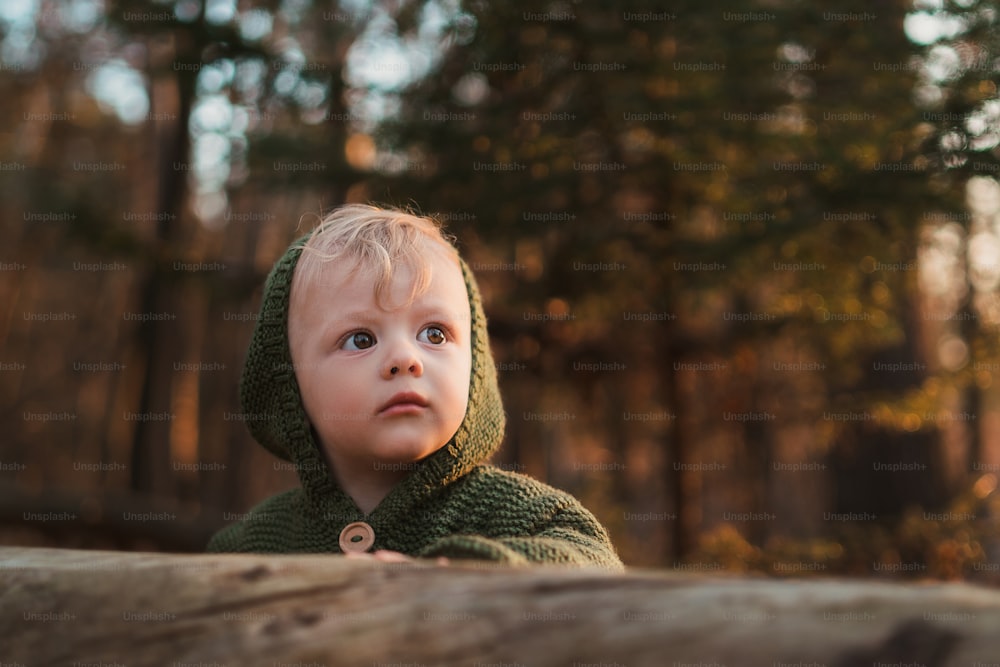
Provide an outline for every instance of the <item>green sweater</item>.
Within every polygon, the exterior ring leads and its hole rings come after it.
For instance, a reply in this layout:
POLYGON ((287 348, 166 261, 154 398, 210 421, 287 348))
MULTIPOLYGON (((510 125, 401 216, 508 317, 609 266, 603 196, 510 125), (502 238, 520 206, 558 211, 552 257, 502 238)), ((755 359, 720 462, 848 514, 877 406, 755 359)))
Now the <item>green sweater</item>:
POLYGON ((388 549, 413 556, 483 559, 509 564, 549 563, 623 568, 603 526, 572 496, 525 476, 501 470, 485 463, 502 442, 505 420, 479 292, 468 265, 461 263, 472 311, 472 370, 468 408, 463 422, 449 443, 422 461, 366 516, 337 484, 316 441, 301 400, 289 350, 287 324, 291 279, 303 245, 304 238, 293 244, 275 266, 267 280, 259 318, 248 351, 241 383, 241 398, 247 423, 255 439, 272 453, 294 464, 302 486, 264 500, 243 521, 226 527, 213 536, 206 549, 213 552, 340 553, 339 535, 347 524, 363 521, 373 528, 375 540, 370 550, 388 549))

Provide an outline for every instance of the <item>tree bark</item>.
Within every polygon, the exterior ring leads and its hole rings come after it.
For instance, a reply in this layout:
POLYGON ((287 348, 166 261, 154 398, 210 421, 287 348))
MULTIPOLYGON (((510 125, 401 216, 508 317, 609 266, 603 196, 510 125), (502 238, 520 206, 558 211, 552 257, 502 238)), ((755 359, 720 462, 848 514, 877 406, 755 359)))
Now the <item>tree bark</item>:
POLYGON ((931 666, 984 664, 1000 655, 1000 591, 966 584, 905 584, 852 580, 772 580, 643 571, 615 574, 597 570, 544 567, 513 569, 478 563, 390 563, 328 555, 187 555, 4 547, 0 549, 0 641, 4 661, 35 665, 105 664, 346 665, 629 665, 821 665, 840 667, 899 662, 931 666))

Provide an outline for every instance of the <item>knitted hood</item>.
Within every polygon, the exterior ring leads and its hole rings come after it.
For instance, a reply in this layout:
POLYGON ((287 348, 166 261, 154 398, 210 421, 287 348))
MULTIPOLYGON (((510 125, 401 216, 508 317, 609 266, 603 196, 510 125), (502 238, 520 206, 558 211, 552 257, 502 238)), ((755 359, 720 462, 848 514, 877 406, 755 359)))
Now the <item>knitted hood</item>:
MULTIPOLYGON (((240 388, 244 416, 253 437, 275 455, 294 464, 309 504, 321 512, 354 504, 337 484, 315 437, 304 409, 294 371, 288 339, 288 318, 292 277, 306 238, 293 243, 271 271, 265 284, 260 312, 248 350, 240 388)), ((465 262, 459 259, 465 282, 471 310, 471 346, 472 360, 468 407, 463 421, 455 434, 446 445, 428 457, 383 500, 400 509, 456 480, 490 457, 500 445, 504 432, 505 418, 487 334, 486 320, 474 276, 465 262)))

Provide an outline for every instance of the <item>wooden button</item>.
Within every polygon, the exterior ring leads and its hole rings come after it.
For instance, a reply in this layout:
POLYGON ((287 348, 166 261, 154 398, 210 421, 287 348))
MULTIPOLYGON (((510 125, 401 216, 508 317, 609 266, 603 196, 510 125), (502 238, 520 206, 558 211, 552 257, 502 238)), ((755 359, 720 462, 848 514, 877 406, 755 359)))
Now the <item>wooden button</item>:
POLYGON ((345 526, 341 532, 339 538, 339 546, 344 553, 361 553, 366 552, 371 548, 375 541, 375 534, 373 528, 365 522, 354 522, 345 526))

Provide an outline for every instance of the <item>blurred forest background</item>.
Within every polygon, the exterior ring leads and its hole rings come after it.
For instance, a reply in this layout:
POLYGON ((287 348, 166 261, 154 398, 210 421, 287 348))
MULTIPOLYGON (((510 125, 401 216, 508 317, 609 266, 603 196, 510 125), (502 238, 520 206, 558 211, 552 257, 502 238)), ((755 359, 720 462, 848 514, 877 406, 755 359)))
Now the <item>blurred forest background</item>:
POLYGON ((499 463, 573 492, 605 523, 627 564, 692 570, 989 579, 1000 573, 1000 384, 1000 184, 1000 2, 974 0, 844 0, 834 3, 769 0, 739 11, 719 2, 488 2, 484 0, 168 0, 140 2, 5 0, 0 7, 0 306, 0 386, 4 432, 0 441, 0 543, 200 551, 210 535, 269 495, 297 484, 296 473, 252 442, 241 419, 237 385, 265 274, 289 242, 316 223, 316 214, 350 200, 411 206, 446 223, 481 281, 510 424, 499 463))

